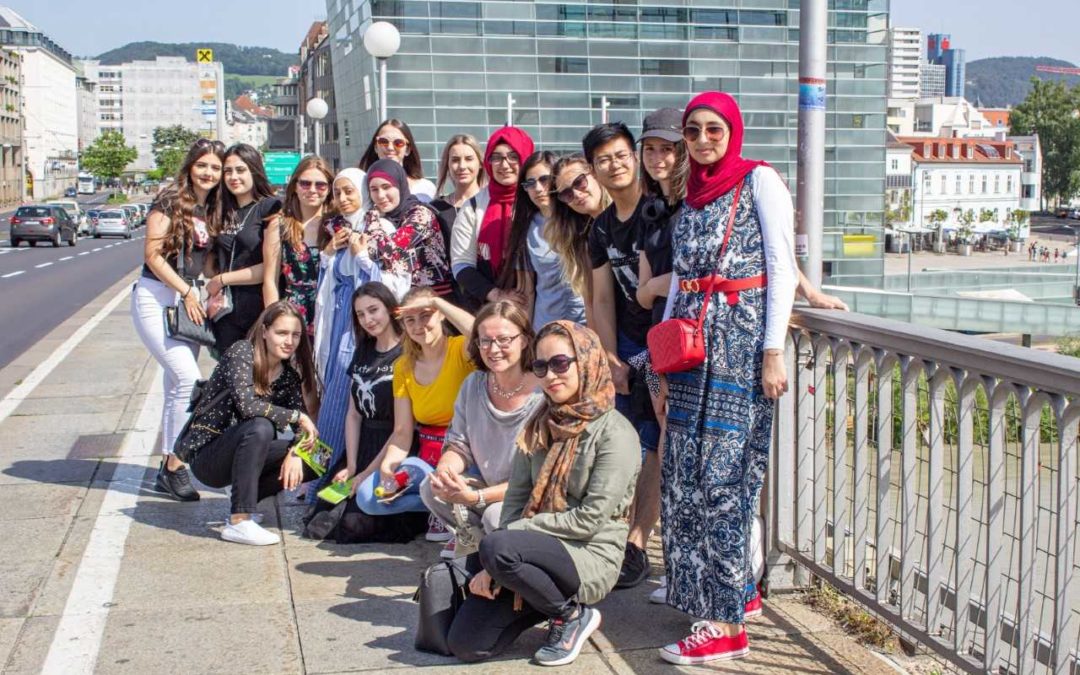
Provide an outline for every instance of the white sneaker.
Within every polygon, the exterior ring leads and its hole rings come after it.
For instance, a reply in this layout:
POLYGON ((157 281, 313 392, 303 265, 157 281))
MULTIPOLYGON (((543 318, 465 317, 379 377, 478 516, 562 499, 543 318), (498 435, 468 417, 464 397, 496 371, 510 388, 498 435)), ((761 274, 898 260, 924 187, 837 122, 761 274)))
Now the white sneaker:
POLYGON ((453 534, 440 519, 431 514, 428 521, 429 525, 425 538, 428 542, 437 542, 442 543, 450 541, 453 537, 453 534))
POLYGON ((443 548, 440 553, 440 558, 446 560, 453 560, 456 556, 456 539, 451 539, 443 548))
POLYGON ((649 602, 657 604, 666 604, 667 600, 667 594, 666 575, 660 578, 660 587, 654 590, 649 597, 649 602))
POLYGON ((235 524, 228 523, 220 534, 222 539, 236 543, 259 546, 272 545, 280 542, 280 536, 266 530, 253 520, 248 519, 235 524))

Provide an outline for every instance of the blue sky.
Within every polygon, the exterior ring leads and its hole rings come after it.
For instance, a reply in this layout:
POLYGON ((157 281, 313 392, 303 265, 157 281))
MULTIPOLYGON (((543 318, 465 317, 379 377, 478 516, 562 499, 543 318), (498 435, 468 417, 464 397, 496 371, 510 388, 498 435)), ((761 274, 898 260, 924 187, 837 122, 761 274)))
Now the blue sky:
MULTIPOLYGON (((43 30, 66 49, 79 56, 94 55, 133 41, 196 42, 200 40, 272 47, 295 52, 310 22, 325 17, 325 0, 190 0, 184 2, 153 0, 0 0, 43 30)), ((893 24, 918 27, 926 31, 951 33, 954 46, 967 49, 968 60, 990 56, 1050 56, 1080 64, 1080 42, 1075 34, 1080 23, 1080 0, 1037 0, 1018 3, 1013 0, 891 0, 893 24)))

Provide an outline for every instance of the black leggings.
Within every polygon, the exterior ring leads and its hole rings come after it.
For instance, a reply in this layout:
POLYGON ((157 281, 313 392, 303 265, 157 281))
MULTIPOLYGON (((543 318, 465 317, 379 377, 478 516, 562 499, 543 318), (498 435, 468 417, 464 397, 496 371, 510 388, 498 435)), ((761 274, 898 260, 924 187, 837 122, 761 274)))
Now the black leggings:
MULTIPOLYGON (((241 422, 229 428, 199 450, 189 467, 198 480, 210 487, 219 488, 231 485, 231 513, 254 513, 259 500, 279 493, 283 488, 279 476, 281 466, 293 441, 277 439, 275 427, 268 418, 256 417, 241 422)), ((311 480, 316 476, 305 463, 303 481, 311 480)))
POLYGON ((522 632, 548 618, 564 615, 575 607, 573 599, 580 586, 580 579, 573 561, 563 544, 555 537, 541 533, 511 530, 499 530, 488 535, 481 541, 479 552, 470 556, 466 563, 469 572, 476 572, 482 567, 503 588, 494 601, 472 595, 468 596, 455 618, 448 636, 448 643, 455 656, 464 661, 471 662, 489 658, 505 650, 522 632), (515 592, 524 602, 521 612, 513 610, 515 592))

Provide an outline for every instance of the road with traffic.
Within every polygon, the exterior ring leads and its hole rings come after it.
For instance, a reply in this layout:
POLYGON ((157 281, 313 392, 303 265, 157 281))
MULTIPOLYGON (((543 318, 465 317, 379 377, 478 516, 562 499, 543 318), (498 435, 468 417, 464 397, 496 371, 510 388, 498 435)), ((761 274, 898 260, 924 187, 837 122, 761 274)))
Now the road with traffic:
MULTIPOLYGON (((95 239, 87 237, 80 238, 75 247, 64 245, 56 249, 44 242, 30 248, 26 242, 16 249, 10 247, 9 220, 13 208, 0 213, 0 294, 5 299, 0 304, 0 326, 4 326, 5 337, 0 342, 0 368, 6 365, 86 304, 134 269, 142 261, 145 228, 139 228, 131 240, 112 238, 95 239)), ((78 201, 85 206, 104 203, 106 193, 84 196, 78 201)))

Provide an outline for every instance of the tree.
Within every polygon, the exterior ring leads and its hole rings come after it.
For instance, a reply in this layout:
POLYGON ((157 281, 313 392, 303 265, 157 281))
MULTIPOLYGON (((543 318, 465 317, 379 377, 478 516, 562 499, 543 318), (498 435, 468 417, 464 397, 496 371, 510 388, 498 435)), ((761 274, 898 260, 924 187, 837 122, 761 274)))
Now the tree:
POLYGON ((124 171, 128 164, 137 159, 138 153, 135 147, 127 146, 125 138, 121 132, 116 130, 106 130, 83 151, 80 162, 81 168, 103 179, 118 178, 124 171))
POLYGON ((168 126, 153 129, 152 152, 157 166, 165 176, 173 176, 178 172, 184 157, 190 146, 200 138, 198 133, 179 125, 168 126))
POLYGON ((1017 135, 1038 134, 1043 154, 1042 182, 1044 195, 1055 197, 1058 203, 1068 201, 1080 191, 1080 119, 1076 115, 1080 102, 1080 86, 1069 90, 1062 82, 1044 81, 1033 77, 1031 90, 1026 99, 1012 110, 1010 117, 1011 133, 1017 135))

